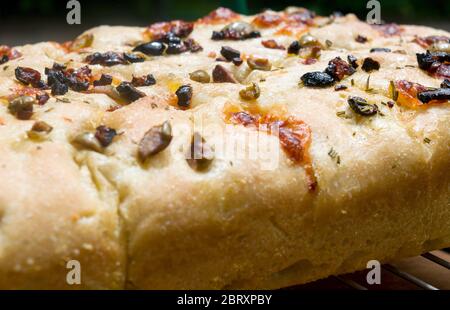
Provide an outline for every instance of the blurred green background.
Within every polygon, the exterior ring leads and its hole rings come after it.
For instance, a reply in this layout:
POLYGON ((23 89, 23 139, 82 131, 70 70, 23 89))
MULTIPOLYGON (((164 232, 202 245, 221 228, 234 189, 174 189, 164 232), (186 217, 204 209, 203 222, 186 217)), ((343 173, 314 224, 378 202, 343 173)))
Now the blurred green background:
MULTIPOLYGON (((101 0, 80 0, 82 12, 82 25, 70 25, 66 24, 67 0, 19 0, 1 3, 0 8, 0 44, 16 45, 46 40, 64 41, 71 39, 81 32, 91 27, 102 24, 116 25, 120 24, 142 26, 155 21, 178 18, 190 20, 200 17, 219 6, 225 6, 244 14, 252 14, 257 13, 266 8, 279 10, 291 5, 306 7, 322 15, 328 15, 335 11, 339 11, 344 13, 353 12, 363 20, 368 12, 366 8, 367 0, 258 0, 214 0, 210 1, 188 0, 181 1, 175 0, 129 0, 123 1, 101 0)), ((381 0, 382 20, 429 25, 450 30, 450 0, 381 0)))

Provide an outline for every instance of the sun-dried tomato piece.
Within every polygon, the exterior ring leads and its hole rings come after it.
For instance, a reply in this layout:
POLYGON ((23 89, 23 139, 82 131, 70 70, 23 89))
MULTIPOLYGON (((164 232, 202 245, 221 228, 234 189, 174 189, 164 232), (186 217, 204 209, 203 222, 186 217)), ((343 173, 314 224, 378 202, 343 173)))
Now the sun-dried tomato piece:
POLYGON ((422 37, 416 36, 413 42, 417 43, 418 44, 424 48, 427 48, 431 46, 432 44, 440 42, 450 42, 450 38, 446 36, 432 36, 422 37))
POLYGON ((256 26, 261 28, 265 28, 274 27, 280 24, 283 20, 282 16, 278 14, 269 12, 263 12, 255 17, 252 21, 252 24, 256 26))
POLYGON ((138 77, 133 76, 131 83, 132 85, 136 87, 149 86, 156 84, 156 81, 153 75, 151 74, 147 74, 149 75, 146 75, 138 77))
POLYGON ((276 49, 285 50, 285 47, 279 44, 274 40, 272 39, 268 39, 270 40, 265 40, 261 41, 261 44, 265 47, 271 49, 276 49))
POLYGON ((198 42, 191 38, 189 38, 184 41, 184 45, 186 46, 187 50, 193 53, 195 53, 199 52, 203 50, 203 48, 198 42))
POLYGON ((404 29, 398 25, 394 23, 386 23, 388 24, 376 25, 372 25, 375 29, 379 31, 383 36, 388 37, 398 35, 402 32, 403 32, 404 29))
POLYGON ((339 81, 343 79, 345 76, 349 76, 355 73, 356 71, 350 64, 343 60, 339 57, 337 57, 331 60, 330 60, 326 69, 325 72, 332 76, 334 79, 339 81))
POLYGON ((240 15, 231 10, 227 8, 221 7, 220 7, 215 10, 211 12, 206 16, 198 20, 198 22, 208 24, 217 24, 229 22, 233 20, 234 20, 238 19, 240 15))
POLYGON ((151 25, 147 28, 145 32, 149 37, 150 39, 155 40, 160 40, 167 36, 170 33, 178 37, 183 38, 187 37, 193 30, 194 25, 192 22, 188 22, 180 20, 174 20, 167 22, 158 22, 151 25))
MULTIPOLYGON (((426 104, 418 99, 418 94, 429 90, 428 88, 420 84, 411 82, 404 80, 399 80, 394 83, 397 96, 397 103, 400 105, 411 108, 417 108, 424 105, 426 104)), ((439 103, 442 101, 432 100, 427 102, 427 104, 435 103, 439 103)))
POLYGON ((299 8, 299 9, 293 12, 287 13, 285 19, 286 23, 291 24, 303 24, 311 26, 314 25, 314 19, 316 15, 316 13, 307 9, 303 8, 299 8))
POLYGON ((17 80, 26 85, 30 85, 37 88, 41 88, 45 87, 45 83, 41 80, 41 76, 40 72, 31 68, 25 67, 17 67, 15 70, 15 76, 17 80))
POLYGON ((302 121, 291 116, 270 114, 259 110, 251 112, 238 107, 229 105, 225 107, 224 111, 225 115, 225 121, 229 123, 243 126, 265 132, 272 135, 278 135, 281 147, 289 159, 295 163, 300 164, 304 167, 308 181, 308 187, 310 191, 314 191, 317 185, 316 178, 312 167, 312 163, 309 151, 312 138, 310 127, 302 121))

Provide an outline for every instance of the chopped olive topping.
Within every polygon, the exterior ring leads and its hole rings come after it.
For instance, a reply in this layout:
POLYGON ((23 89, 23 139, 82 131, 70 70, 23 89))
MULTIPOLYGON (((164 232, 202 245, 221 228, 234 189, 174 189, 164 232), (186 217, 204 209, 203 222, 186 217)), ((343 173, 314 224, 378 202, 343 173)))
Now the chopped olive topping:
POLYGON ((209 83, 211 78, 210 77, 210 76, 206 71, 202 70, 197 70, 189 74, 191 80, 201 83, 209 83))
POLYGON ((239 92, 240 97, 244 100, 253 100, 257 99, 260 95, 260 90, 259 86, 255 83, 252 83, 252 84, 243 89, 239 92))
POLYGON ((21 96, 16 98, 9 102, 8 109, 9 110, 11 114, 15 115, 17 119, 23 120, 27 120, 30 119, 33 113, 33 104, 37 104, 36 99, 30 96, 21 96))
POLYGON ((417 96, 420 101, 424 103, 427 103, 433 100, 450 100, 450 88, 440 88, 440 89, 424 91, 419 93, 417 96))
POLYGON ((443 88, 450 88, 450 81, 449 79, 445 79, 441 84, 440 87, 443 88))
POLYGON ((244 22, 234 22, 229 24, 219 31, 213 31, 211 39, 214 40, 242 40, 252 38, 256 38, 261 36, 260 32, 255 30, 251 24, 244 22))
POLYGON ((352 55, 348 55, 347 58, 348 62, 350 63, 352 67, 356 69, 356 67, 357 69, 359 65, 357 63, 357 59, 356 57, 352 55))
POLYGON ((94 133, 90 132, 85 132, 83 133, 78 135, 73 138, 71 142, 73 144, 77 147, 79 148, 92 150, 100 153, 104 150, 100 142, 96 137, 94 133))
POLYGON ((339 57, 337 57, 329 61, 327 68, 326 67, 325 72, 331 76, 336 80, 338 81, 342 80, 345 76, 349 76, 355 73, 356 71, 355 69, 346 62, 339 57))
POLYGON ((105 147, 109 146, 112 142, 113 139, 117 134, 116 130, 112 128, 102 125, 96 128, 95 136, 102 146, 105 147))
POLYGON ((228 46, 223 46, 221 49, 220 53, 226 60, 231 61, 236 58, 240 58, 240 53, 239 51, 228 46))
POLYGON ((139 55, 131 53, 125 53, 123 54, 125 59, 126 60, 130 63, 137 63, 144 62, 145 60, 145 58, 139 55))
POLYGON ((36 94, 36 98, 37 102, 39 105, 43 105, 50 99, 49 95, 45 92, 43 92, 39 94, 36 94))
POLYGON ((153 40, 161 40, 170 35, 182 38, 186 37, 192 32, 194 27, 194 23, 190 22, 186 22, 182 20, 174 20, 169 22, 158 22, 150 25, 146 31, 146 34, 150 36, 153 40))
POLYGON ((146 132, 143 137, 139 143, 138 150, 138 155, 139 159, 143 162, 150 157, 162 151, 167 148, 170 143, 172 139, 172 129, 170 124, 167 120, 161 125, 153 127, 146 132))
POLYGON ((130 103, 139 99, 146 96, 145 92, 140 91, 128 82, 121 82, 116 88, 116 89, 122 98, 126 100, 130 103))
POLYGON ((247 65, 253 70, 259 70, 266 71, 270 71, 272 66, 269 60, 265 58, 253 57, 249 57, 247 60, 247 65))
POLYGON ((179 42, 181 43, 169 43, 167 48, 166 51, 167 54, 171 54, 174 55, 183 53, 187 51, 187 48, 183 42, 179 42))
POLYGON ((450 77, 450 64, 449 66, 450 58, 450 53, 444 52, 435 52, 431 53, 427 50, 426 54, 416 54, 419 68, 426 71, 430 74, 440 76, 447 78, 450 77))
POLYGON ((312 87, 327 87, 333 85, 335 81, 333 77, 326 73, 317 71, 318 72, 311 72, 304 74, 301 78, 301 80, 305 86, 312 87))
POLYGON ((176 95, 178 99, 178 103, 177 101, 178 106, 185 108, 187 108, 190 106, 193 93, 193 90, 191 86, 189 85, 182 85, 177 89, 176 94, 176 95))
POLYGON ((51 94, 54 96, 63 95, 67 93, 69 89, 67 85, 60 82, 61 81, 56 80, 51 87, 51 94))
POLYGON ((156 81, 153 75, 151 74, 149 74, 145 76, 137 77, 133 76, 131 83, 132 85, 136 87, 149 86, 156 84, 156 81))
POLYGON ((372 72, 370 71, 378 70, 380 69, 380 65, 378 61, 376 61, 369 57, 368 57, 366 58, 365 58, 362 65, 362 69, 367 72, 372 72))
POLYGON ((345 89, 349 88, 347 86, 342 84, 337 84, 339 85, 336 85, 334 89, 335 89, 335 91, 347 90, 345 89))
POLYGON ((214 152, 212 148, 208 145, 203 137, 196 131, 192 137, 190 149, 186 157, 186 160, 189 166, 194 170, 199 172, 204 171, 209 167, 212 162, 214 158, 214 152))
POLYGON ((163 54, 166 48, 166 45, 161 42, 157 41, 153 41, 145 43, 144 43, 137 46, 132 50, 135 51, 141 52, 147 55, 155 56, 159 56, 163 54))
POLYGON ((112 76, 111 76, 107 74, 102 74, 99 80, 95 80, 93 83, 94 86, 102 86, 111 85, 111 84, 113 80, 112 76))
POLYGON ((376 105, 369 104, 365 99, 359 97, 353 96, 355 97, 349 97, 348 102, 349 106, 351 107, 354 112, 363 116, 369 116, 373 115, 377 113, 378 109, 376 105))
POLYGON ((94 39, 94 36, 91 34, 83 34, 74 40, 70 45, 70 50, 75 51, 77 51, 84 48, 91 47, 94 39))
POLYGON ((384 52, 388 53, 391 52, 391 49, 387 48, 372 48, 371 50, 370 48, 370 53, 380 52, 384 52))
POLYGON ((197 42, 193 39, 191 38, 189 38, 185 40, 184 43, 187 49, 188 50, 193 53, 195 53, 203 50, 203 47, 197 42))
POLYGON ((356 42, 361 43, 366 43, 368 40, 365 36, 359 35, 355 38, 355 40, 356 42))
POLYGON ((296 54, 296 56, 299 52, 301 47, 299 41, 295 40, 297 41, 293 41, 289 46, 287 50, 288 54, 296 54))
POLYGON ((303 35, 298 41, 301 47, 301 48, 308 47, 317 46, 321 46, 321 44, 316 37, 312 36, 313 35, 305 34, 307 35, 303 35))
POLYGON ((242 65, 243 62, 242 58, 234 58, 232 61, 232 62, 235 66, 239 66, 242 65))
POLYGON ((9 61, 9 57, 7 55, 3 55, 0 59, 0 65, 1 65, 9 61))
POLYGON ((220 65, 216 65, 212 73, 213 81, 216 83, 237 83, 237 81, 230 71, 229 73, 227 69, 220 65))
POLYGON ((36 121, 33 125, 31 129, 27 131, 27 135, 30 139, 39 140, 43 138, 50 133, 53 129, 53 127, 43 121, 36 121))
MULTIPOLYGON (((265 40, 261 41, 261 44, 265 47, 271 49, 277 49, 284 50, 285 48, 285 47, 279 44, 274 40, 272 39, 268 39, 270 40, 265 40)), ((298 41, 293 41, 296 42, 298 41)), ((298 51, 297 52, 298 54, 298 51)))
POLYGON ((96 52, 92 54, 87 56, 85 59, 85 61, 92 65, 96 65, 98 64, 104 66, 113 66, 121 64, 128 64, 128 62, 125 58, 123 54, 118 53, 109 51, 109 52, 102 53, 96 52))
POLYGON ((42 88, 46 86, 44 82, 42 81, 41 80, 41 75, 38 71, 31 68, 23 67, 17 67, 15 70, 15 76, 17 80, 26 85, 30 85, 37 88, 42 88))

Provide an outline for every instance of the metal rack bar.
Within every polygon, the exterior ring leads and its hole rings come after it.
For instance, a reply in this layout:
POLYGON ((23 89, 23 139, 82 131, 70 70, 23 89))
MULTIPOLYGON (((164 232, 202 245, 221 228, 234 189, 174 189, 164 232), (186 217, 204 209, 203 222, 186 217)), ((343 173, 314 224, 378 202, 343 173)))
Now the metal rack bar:
POLYGON ((423 257, 436 263, 448 269, 450 269, 450 262, 429 252, 428 253, 422 254, 422 258, 423 257))
POLYGON ((369 289, 365 287, 354 281, 350 279, 347 279, 341 276, 336 276, 334 277, 345 284, 350 287, 359 290, 367 290, 369 289))
POLYGON ((415 284, 416 285, 426 290, 439 290, 439 289, 428 283, 418 278, 391 265, 387 264, 382 266, 384 267, 383 268, 396 275, 415 284))

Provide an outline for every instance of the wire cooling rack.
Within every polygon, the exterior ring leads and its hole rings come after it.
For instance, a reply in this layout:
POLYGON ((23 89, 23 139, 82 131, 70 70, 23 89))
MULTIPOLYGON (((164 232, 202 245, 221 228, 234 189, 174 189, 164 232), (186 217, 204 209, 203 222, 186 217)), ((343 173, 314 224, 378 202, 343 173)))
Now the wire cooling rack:
POLYGON ((381 284, 367 284, 366 277, 369 270, 358 271, 354 273, 337 276, 332 276, 326 279, 321 280, 302 285, 294 286, 287 289, 297 290, 320 289, 342 289, 371 290, 450 290, 450 248, 441 250, 429 252, 417 257, 410 258, 382 265, 381 272, 381 284))

